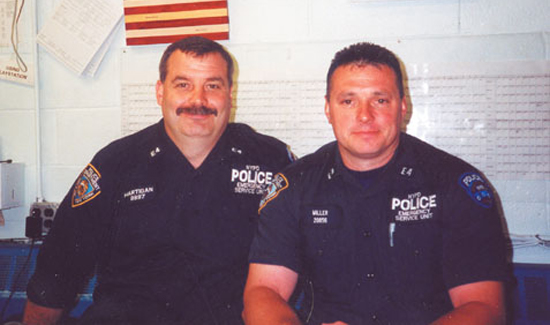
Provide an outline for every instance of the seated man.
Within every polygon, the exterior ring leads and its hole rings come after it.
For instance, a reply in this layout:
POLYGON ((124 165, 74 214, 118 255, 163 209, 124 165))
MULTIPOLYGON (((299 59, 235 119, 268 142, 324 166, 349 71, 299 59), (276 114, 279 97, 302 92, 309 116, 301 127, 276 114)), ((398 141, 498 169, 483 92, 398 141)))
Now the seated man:
POLYGON ((94 303, 84 314, 78 324, 241 324, 242 294, 248 268, 248 252, 257 221, 257 208, 261 197, 273 175, 289 163, 291 156, 285 144, 273 138, 256 133, 248 125, 228 123, 231 112, 233 60, 221 45, 201 37, 191 37, 171 44, 165 51, 160 63, 160 78, 156 86, 157 103, 162 107, 163 118, 160 122, 132 135, 116 141, 101 150, 85 168, 60 206, 53 226, 39 252, 36 271, 27 287, 28 301, 24 317, 24 324, 54 324, 71 304, 85 277, 97 270, 98 284, 94 293, 94 303))
POLYGON ((494 195, 487 180, 471 165, 400 131, 407 109, 400 65, 395 55, 383 47, 368 43, 359 43, 344 49, 336 54, 328 71, 325 113, 336 137, 336 142, 330 143, 293 164, 276 176, 267 194, 262 200, 259 227, 251 248, 249 274, 244 296, 245 309, 243 315, 247 324, 299 324, 299 319, 286 302, 296 285, 299 274, 308 278, 312 288, 312 309, 307 311, 304 321, 313 324, 502 324, 505 318, 503 281, 507 279, 505 239, 494 195))

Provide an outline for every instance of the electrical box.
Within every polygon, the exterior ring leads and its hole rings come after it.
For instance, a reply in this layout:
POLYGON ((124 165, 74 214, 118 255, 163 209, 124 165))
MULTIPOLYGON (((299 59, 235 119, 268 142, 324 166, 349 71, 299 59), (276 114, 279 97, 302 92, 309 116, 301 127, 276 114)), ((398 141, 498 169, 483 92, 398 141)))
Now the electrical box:
POLYGON ((24 164, 20 163, 0 163, 0 210, 16 207, 23 205, 24 197, 24 164))
POLYGON ((36 227, 40 229, 29 229, 29 234, 31 233, 35 235, 31 237, 45 236, 49 231, 52 226, 59 204, 52 202, 36 202, 31 205, 30 211, 30 215, 32 219, 36 220, 36 226, 27 223, 27 228, 29 225, 33 228, 36 227))

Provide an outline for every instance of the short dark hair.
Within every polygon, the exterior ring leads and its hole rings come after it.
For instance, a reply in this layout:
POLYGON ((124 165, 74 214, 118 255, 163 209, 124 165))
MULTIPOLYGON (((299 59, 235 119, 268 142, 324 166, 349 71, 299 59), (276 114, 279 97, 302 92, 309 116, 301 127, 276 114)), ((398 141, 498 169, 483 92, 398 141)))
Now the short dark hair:
POLYGON ((214 53, 219 53, 226 62, 227 64, 227 75, 230 87, 233 83, 233 76, 234 66, 232 58, 225 48, 216 42, 200 36, 193 36, 191 37, 183 38, 169 45, 164 52, 159 65, 159 77, 161 82, 165 81, 167 74, 167 62, 173 52, 179 50, 184 53, 190 53, 196 56, 201 57, 207 54, 214 53))
POLYGON ((333 74, 338 67, 351 64, 364 65, 371 65, 376 66, 385 65, 392 69, 396 76, 396 81, 401 98, 404 98, 404 92, 403 79, 400 64, 398 59, 394 53, 383 47, 369 42, 361 42, 349 46, 336 53, 331 63, 327 76, 326 85, 326 95, 329 99, 331 83, 331 78, 333 74))

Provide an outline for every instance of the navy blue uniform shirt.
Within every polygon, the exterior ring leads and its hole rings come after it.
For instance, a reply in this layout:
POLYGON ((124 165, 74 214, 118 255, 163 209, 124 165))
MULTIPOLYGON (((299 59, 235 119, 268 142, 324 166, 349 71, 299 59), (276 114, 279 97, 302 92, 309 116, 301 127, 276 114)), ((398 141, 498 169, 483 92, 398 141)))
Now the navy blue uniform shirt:
POLYGON ((259 226, 251 248, 250 262, 285 266, 307 277, 312 284, 313 310, 309 323, 333 322, 339 320, 352 324, 427 324, 453 309, 447 290, 459 285, 486 280, 505 280, 507 276, 505 241, 496 202, 489 184, 472 166, 402 132, 398 149, 390 162, 377 175, 373 183, 366 187, 343 165, 336 143, 328 144, 313 154, 299 160, 276 176, 262 203, 259 226))
POLYGON ((291 161, 286 145, 274 138, 259 134, 244 124, 229 124, 216 146, 198 169, 194 169, 166 134, 162 120, 157 124, 114 142, 99 152, 78 178, 58 209, 54 224, 39 253, 36 272, 31 279, 27 290, 29 299, 39 305, 58 308, 69 306, 83 280, 97 268, 98 285, 94 293, 94 304, 83 316, 82 323, 115 324, 241 324, 242 293, 246 277, 248 251, 257 222, 259 200, 273 176, 291 161))

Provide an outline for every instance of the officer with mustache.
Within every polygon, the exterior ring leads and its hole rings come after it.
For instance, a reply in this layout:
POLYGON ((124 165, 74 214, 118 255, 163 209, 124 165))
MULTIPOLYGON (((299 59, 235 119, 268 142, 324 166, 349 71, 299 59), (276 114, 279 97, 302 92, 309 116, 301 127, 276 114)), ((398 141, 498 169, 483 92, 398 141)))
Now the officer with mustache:
POLYGON ((78 178, 58 209, 54 224, 39 252, 36 270, 27 288, 28 299, 24 317, 24 324, 55 324, 60 320, 88 276, 96 271, 98 281, 94 293, 94 302, 76 323, 85 324, 241 324, 242 296, 247 270, 247 255, 257 221, 257 211, 260 199, 267 186, 265 174, 274 174, 291 162, 293 156, 282 141, 255 132, 247 125, 229 122, 232 101, 233 79, 233 60, 220 44, 201 37, 191 37, 176 42, 168 46, 160 62, 160 78, 156 85, 156 97, 164 118, 156 124, 127 137, 115 141, 97 153, 78 178), (251 177, 232 177, 236 171, 251 177))

